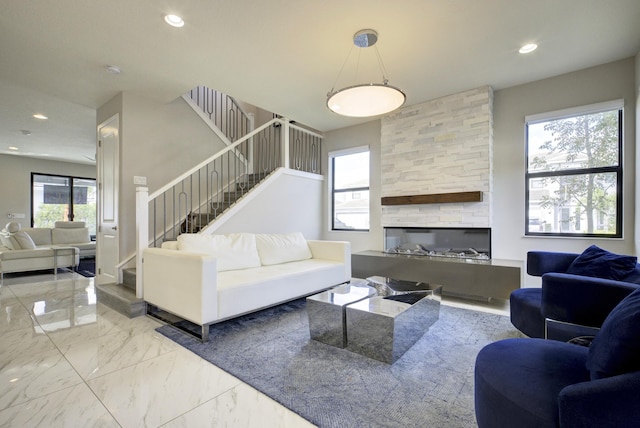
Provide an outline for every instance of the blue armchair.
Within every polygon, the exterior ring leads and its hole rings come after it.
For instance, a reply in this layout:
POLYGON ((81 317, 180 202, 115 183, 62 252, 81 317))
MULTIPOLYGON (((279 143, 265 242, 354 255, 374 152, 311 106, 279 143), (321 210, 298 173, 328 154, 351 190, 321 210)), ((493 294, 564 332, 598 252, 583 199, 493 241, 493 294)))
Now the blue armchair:
POLYGON ((557 252, 531 251, 527 256, 527 274, 542 277, 542 288, 524 288, 513 291, 510 296, 510 312, 512 324, 527 336, 535 338, 547 338, 565 341, 575 336, 595 334, 613 308, 623 299, 640 286, 640 265, 636 263, 636 257, 615 255, 592 245, 581 254, 557 252))
POLYGON ((508 339, 487 345, 478 354, 475 367, 475 413, 479 428, 526 427, 544 428, 549 427, 576 428, 580 427, 619 428, 640 426, 640 328, 640 288, 621 301, 608 316, 589 347, 583 347, 569 343, 534 338, 508 339))

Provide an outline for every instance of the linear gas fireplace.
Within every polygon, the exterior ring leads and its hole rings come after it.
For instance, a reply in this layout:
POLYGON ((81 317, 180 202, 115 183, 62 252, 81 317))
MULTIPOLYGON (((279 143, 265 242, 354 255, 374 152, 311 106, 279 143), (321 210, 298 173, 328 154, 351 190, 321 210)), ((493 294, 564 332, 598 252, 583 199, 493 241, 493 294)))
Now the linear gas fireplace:
POLYGON ((384 232, 384 252, 392 254, 403 254, 419 256, 432 256, 454 258, 487 260, 491 258, 491 228, 431 228, 409 227, 385 227, 384 232))

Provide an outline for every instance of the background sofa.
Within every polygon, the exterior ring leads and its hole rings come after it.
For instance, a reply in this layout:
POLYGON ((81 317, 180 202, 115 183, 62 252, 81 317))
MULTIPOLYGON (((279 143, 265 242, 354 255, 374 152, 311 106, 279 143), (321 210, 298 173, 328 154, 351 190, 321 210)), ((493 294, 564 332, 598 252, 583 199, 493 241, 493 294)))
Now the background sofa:
POLYGON ((143 279, 144 301, 201 326, 203 342, 208 339, 208 325, 311 294, 351 280, 351 252, 349 243, 340 241, 307 241, 301 233, 283 234, 261 234, 239 233, 223 235, 203 234, 181 234, 175 242, 164 243, 162 248, 146 248, 143 253, 143 279))
POLYGON ((95 257, 96 253, 96 242, 91 240, 89 231, 84 222, 57 221, 54 228, 27 228, 21 229, 31 237, 37 247, 68 246, 79 248, 80 258, 95 257))
MULTIPOLYGON (((56 245, 52 238, 52 229, 28 229, 22 230, 20 223, 12 222, 7 224, 0 234, 0 284, 2 284, 5 273, 53 269, 55 274, 58 268, 70 267, 74 268, 79 264, 80 251, 76 246, 67 244, 73 239, 65 239, 64 234, 57 234, 56 245), (27 231, 38 230, 34 235, 38 238, 39 246, 27 231)), ((80 234, 76 232, 69 235, 74 237, 80 234)), ((78 230, 74 228, 64 230, 78 230)))

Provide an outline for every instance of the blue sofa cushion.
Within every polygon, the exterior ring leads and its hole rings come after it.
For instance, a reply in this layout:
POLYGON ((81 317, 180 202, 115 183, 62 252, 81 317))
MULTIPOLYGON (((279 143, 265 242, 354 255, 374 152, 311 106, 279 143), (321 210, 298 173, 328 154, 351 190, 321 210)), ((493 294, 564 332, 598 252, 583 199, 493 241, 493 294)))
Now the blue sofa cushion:
POLYGON ((624 255, 619 255, 600 248, 595 245, 591 245, 571 263, 566 273, 570 274, 616 280, 621 280, 633 273, 636 267, 637 257, 624 255))
POLYGON ((600 330, 591 344, 587 361, 587 366, 592 380, 604 378, 640 370, 640 287, 626 297, 616 306, 605 320, 600 330))

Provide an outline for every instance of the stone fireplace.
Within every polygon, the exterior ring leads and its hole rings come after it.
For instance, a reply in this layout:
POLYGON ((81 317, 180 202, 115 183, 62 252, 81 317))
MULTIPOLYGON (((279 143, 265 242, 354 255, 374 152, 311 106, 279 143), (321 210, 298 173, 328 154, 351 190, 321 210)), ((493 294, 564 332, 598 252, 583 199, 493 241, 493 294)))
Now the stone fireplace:
POLYGON ((492 194, 493 90, 485 86, 401 109, 382 118, 381 135, 381 221, 384 231, 384 251, 366 251, 352 255, 352 275, 358 278, 377 276, 443 285, 443 293, 483 299, 491 298, 508 299, 511 291, 520 287, 523 273, 522 262, 491 258, 492 194))
POLYGON ((485 86, 412 106, 405 107, 392 114, 383 117, 381 129, 381 165, 382 225, 388 227, 466 228, 491 228, 493 118, 492 114, 493 94, 491 87, 485 86), (479 198, 464 199, 430 197, 479 193, 479 198), (384 203, 386 199, 400 199, 396 197, 406 197, 405 202, 384 203))

